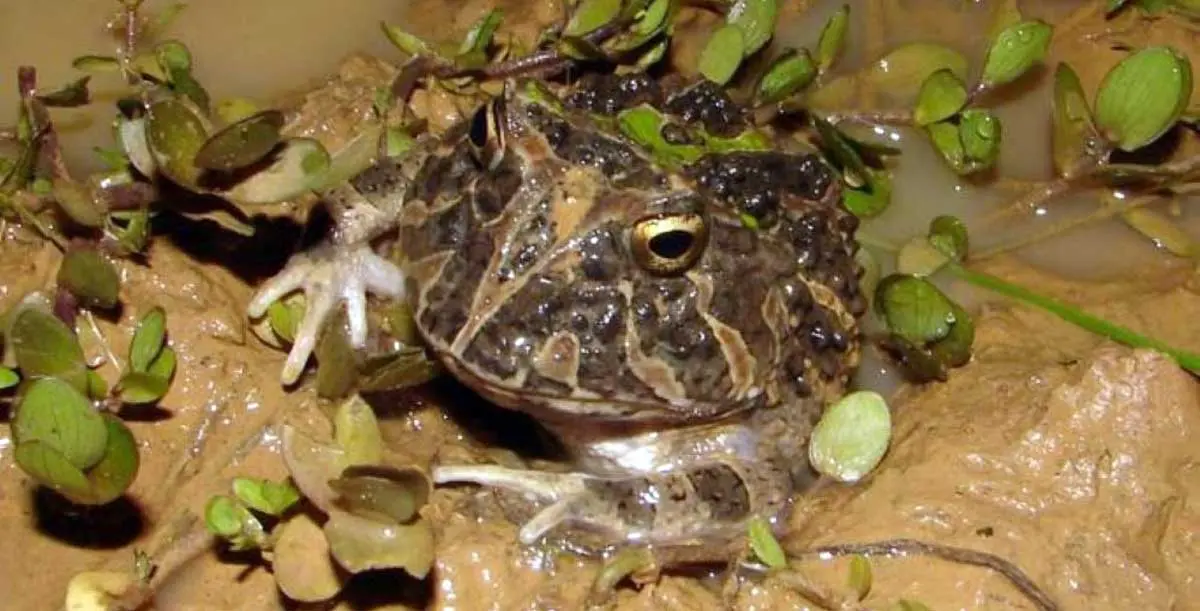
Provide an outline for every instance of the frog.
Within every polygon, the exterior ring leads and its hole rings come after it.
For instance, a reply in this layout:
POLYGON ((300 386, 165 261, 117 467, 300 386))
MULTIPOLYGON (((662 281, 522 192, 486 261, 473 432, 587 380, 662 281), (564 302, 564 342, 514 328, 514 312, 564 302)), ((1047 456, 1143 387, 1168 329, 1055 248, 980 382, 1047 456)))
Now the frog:
POLYGON ((249 315, 260 318, 272 302, 301 291, 308 305, 280 376, 284 384, 296 383, 331 312, 344 305, 351 344, 361 347, 367 338, 366 294, 407 302, 428 354, 459 382, 500 408, 532 417, 566 448, 568 468, 563 472, 485 464, 435 464, 430 473, 436 485, 478 485, 520 497, 533 505, 516 536, 527 545, 554 534, 600 547, 644 545, 704 562, 727 555, 755 517, 779 527, 794 499, 816 479, 807 457, 807 439, 824 409, 845 392, 861 357, 860 318, 868 307, 859 285, 855 216, 842 207, 839 176, 819 153, 777 136, 766 149, 710 151, 686 164, 666 164, 614 127, 618 113, 643 104, 671 119, 663 138, 681 143, 698 133, 733 136, 745 128, 746 112, 708 81, 668 87, 644 75, 593 78, 554 92, 533 79, 514 79, 447 132, 419 140, 406 155, 383 158, 351 180, 324 193, 334 226, 322 242, 295 254, 251 299, 249 315), (386 234, 397 244, 391 255, 381 254, 375 244, 386 234))

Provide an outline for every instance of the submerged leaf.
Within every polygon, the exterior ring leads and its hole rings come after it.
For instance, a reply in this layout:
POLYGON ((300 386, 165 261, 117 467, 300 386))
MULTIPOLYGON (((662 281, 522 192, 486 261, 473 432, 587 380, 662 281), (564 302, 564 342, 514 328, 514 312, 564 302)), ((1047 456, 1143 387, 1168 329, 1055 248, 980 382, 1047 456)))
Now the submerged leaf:
POLYGON ((421 518, 409 524, 385 524, 341 511, 333 511, 324 526, 324 531, 330 545, 330 552, 342 567, 352 573, 359 573, 364 571, 401 568, 417 579, 423 579, 431 570, 434 558, 434 541, 432 525, 428 520, 421 518))
POLYGON ((991 111, 983 109, 969 109, 961 113, 958 131, 965 155, 972 164, 975 171, 992 167, 999 156, 1002 136, 1000 121, 991 111))
POLYGON ((289 598, 302 603, 314 603, 331 599, 341 591, 345 579, 334 564, 330 555, 330 545, 321 527, 306 514, 299 513, 283 523, 279 528, 273 552, 272 568, 278 588, 289 598))
POLYGON ((896 273, 918 276, 928 276, 933 274, 946 264, 950 259, 946 254, 934 246, 926 236, 913 237, 901 247, 896 258, 896 273))
POLYGON ((44 104, 51 107, 75 107, 85 105, 90 102, 90 93, 88 87, 91 76, 85 76, 72 82, 60 89, 49 93, 40 94, 36 97, 44 104))
POLYGON ((203 169, 219 171, 231 171, 250 166, 266 157, 281 141, 281 132, 285 120, 282 112, 275 110, 267 110, 252 115, 228 126, 212 135, 197 152, 194 162, 196 166, 203 169))
POLYGON ((967 104, 968 96, 965 84, 949 69, 941 69, 930 75, 923 83, 920 89, 914 113, 914 122, 919 126, 925 126, 948 119, 960 111, 967 104))
POLYGON ((870 561, 866 556, 856 554, 850 558, 849 568, 848 585, 855 594, 859 601, 863 600, 869 593, 873 583, 873 579, 870 561))
POLYGON ((66 176, 59 176, 51 180, 51 195, 65 214, 73 221, 81 226, 94 229, 103 226, 105 219, 105 211, 102 202, 96 200, 88 190, 66 176))
POLYGON ((945 69, 949 70, 961 80, 966 80, 968 63, 962 54, 946 46, 930 43, 909 43, 896 48, 882 58, 866 71, 863 77, 872 86, 897 97, 906 98, 917 93, 921 84, 935 72, 945 69))
POLYGON ((436 55, 428 43, 418 37, 385 22, 380 22, 381 29, 392 44, 402 51, 414 56, 423 55, 436 55))
POLYGON ((1152 210, 1141 208, 1132 208, 1121 213, 1123 220, 1129 225, 1140 233, 1153 241, 1157 247, 1162 248, 1175 255, 1182 257, 1193 257, 1198 254, 1195 241, 1179 226, 1164 215, 1152 210))
POLYGON ((14 458, 24 471, 39 482, 77 504, 94 505, 104 505, 120 497, 136 477, 139 464, 136 442, 128 429, 121 421, 111 414, 103 414, 102 418, 107 428, 107 443, 103 456, 86 474, 48 443, 37 441, 18 443, 14 453, 14 458))
POLYGON ((840 54, 845 45, 845 36, 848 28, 850 8, 848 4, 843 4, 830 18, 822 29, 817 48, 817 66, 819 71, 823 73, 829 70, 840 54))
POLYGON ((94 73, 104 73, 119 72, 121 68, 119 60, 112 56, 86 55, 75 58, 72 62, 72 67, 78 70, 94 73))
POLYGON ((891 439, 892 425, 889 407, 882 396, 872 391, 857 391, 845 396, 825 411, 812 433, 809 444, 809 454, 810 462, 816 471, 839 481, 848 483, 857 482, 878 465, 887 451, 891 439))
POLYGON ((10 388, 17 385, 20 381, 20 377, 17 372, 6 367, 0 366, 0 390, 10 388))
POLYGON ((700 73, 710 81, 722 85, 728 82, 736 72, 742 61, 745 47, 744 35, 742 30, 732 25, 724 25, 715 31, 700 54, 698 68, 700 73))
POLYGON ((1092 118, 1091 110, 1076 72, 1067 63, 1060 63, 1056 69, 1054 79, 1053 110, 1053 135, 1052 140, 1054 165, 1058 175, 1064 176, 1075 170, 1084 159, 1096 157, 1093 150, 1098 137, 1092 118))
POLYGON ((1014 81, 1043 59, 1047 52, 1053 32, 1053 27, 1039 19, 1024 21, 1008 26, 998 34, 988 51, 980 83, 983 87, 991 88, 1014 81))
POLYGON ((960 262, 966 259, 969 248, 969 236, 965 225, 959 218, 949 215, 939 215, 930 222, 927 239, 931 245, 948 257, 960 262))
POLYGON ((847 189, 843 190, 843 202, 846 209, 861 219, 871 218, 877 216, 887 209, 891 202, 892 190, 891 176, 888 172, 867 169, 867 184, 859 188, 847 189))
POLYGON ((1188 106, 1192 92, 1192 70, 1188 57, 1169 47, 1157 46, 1141 50, 1123 59, 1103 79, 1095 99, 1095 119, 1105 136, 1122 151, 1134 151, 1156 140, 1172 127, 1188 106))
POLYGON ((358 395, 354 395, 339 405, 333 419, 334 429, 334 441, 343 452, 341 467, 345 468, 357 465, 378 465, 384 458, 384 443, 379 425, 371 406, 358 395))
POLYGON ((80 298, 82 304, 89 307, 110 308, 117 304, 120 288, 120 277, 113 263, 94 249, 74 249, 67 252, 61 264, 57 277, 57 284, 80 298))
POLYGON ((337 502, 340 508, 354 515, 385 523, 407 523, 414 519, 431 494, 431 482, 424 472, 412 467, 401 469, 388 467, 363 465, 348 467, 339 478, 331 481, 330 485, 339 496, 337 502))
POLYGON ((290 425, 284 425, 281 432, 282 449, 281 453, 290 475, 303 496, 320 510, 327 513, 336 509, 335 502, 337 494, 329 485, 330 481, 339 477, 344 468, 345 452, 329 443, 321 443, 290 425))

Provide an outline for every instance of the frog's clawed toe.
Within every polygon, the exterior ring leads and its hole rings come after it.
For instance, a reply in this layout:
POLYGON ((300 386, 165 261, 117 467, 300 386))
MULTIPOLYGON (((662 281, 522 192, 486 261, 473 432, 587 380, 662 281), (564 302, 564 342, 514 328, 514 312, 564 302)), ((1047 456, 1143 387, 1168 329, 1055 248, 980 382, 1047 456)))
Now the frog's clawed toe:
POLYGON ((471 465, 467 466, 442 466, 433 468, 432 477, 436 484, 469 482, 523 494, 530 500, 549 504, 520 527, 519 538, 524 545, 533 544, 545 534, 559 525, 569 521, 588 521, 588 515, 583 509, 591 495, 587 482, 589 476, 578 473, 555 473, 507 468, 491 465, 471 465))
POLYGON ((302 291, 305 297, 305 315, 296 332, 291 349, 281 375, 282 383, 289 386, 298 379, 315 347, 322 327, 340 303, 345 302, 351 343, 355 347, 364 346, 367 335, 366 292, 395 299, 403 296, 405 281, 403 273, 391 262, 375 253, 366 245, 344 248, 326 244, 313 250, 295 255, 282 272, 267 281, 250 302, 248 312, 251 318, 260 318, 274 302, 294 291, 302 291))

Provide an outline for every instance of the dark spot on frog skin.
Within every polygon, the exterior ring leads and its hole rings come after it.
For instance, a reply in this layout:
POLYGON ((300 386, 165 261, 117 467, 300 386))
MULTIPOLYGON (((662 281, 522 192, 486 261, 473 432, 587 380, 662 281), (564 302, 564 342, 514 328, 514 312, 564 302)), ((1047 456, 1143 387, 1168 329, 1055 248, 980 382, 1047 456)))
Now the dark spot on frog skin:
POLYGON ((658 82, 645 73, 633 73, 625 75, 607 74, 593 74, 586 77, 577 84, 575 91, 566 97, 565 104, 572 108, 607 115, 613 115, 623 110, 643 104, 657 106, 661 103, 663 92, 658 82))

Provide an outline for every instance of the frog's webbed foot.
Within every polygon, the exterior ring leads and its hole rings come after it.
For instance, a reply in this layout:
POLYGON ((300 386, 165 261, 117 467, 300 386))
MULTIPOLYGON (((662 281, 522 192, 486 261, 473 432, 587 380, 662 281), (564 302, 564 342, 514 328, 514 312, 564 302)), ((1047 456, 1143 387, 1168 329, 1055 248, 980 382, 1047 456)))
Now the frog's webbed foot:
MULTIPOLYGON (((483 486, 499 488, 522 494, 530 500, 549 504, 520 527, 519 538, 524 545, 531 545, 558 525, 573 521, 587 521, 588 515, 580 509, 586 506, 590 496, 587 481, 591 477, 577 473, 555 473, 506 468, 492 465, 468 465, 464 466, 438 466, 432 470, 432 479, 436 484, 457 483, 475 483, 483 486)), ((596 526, 614 526, 609 524, 596 526)))
POLYGON ((289 386, 298 379, 315 347, 322 327, 342 302, 346 303, 350 342, 357 349, 365 344, 367 336, 366 292, 397 299, 404 295, 405 277, 395 264, 373 252, 368 244, 344 245, 327 242, 311 250, 294 255, 282 271, 264 284, 250 301, 248 312, 251 318, 262 317, 272 303, 294 291, 302 291, 306 301, 304 317, 295 334, 294 341, 281 375, 282 383, 289 386))
POLYGON ((663 550, 674 549, 681 554, 712 554, 743 537, 749 519, 758 514, 770 520, 785 509, 791 489, 791 477, 769 462, 740 460, 729 457, 719 460, 700 460, 661 471, 606 474, 602 476, 576 472, 560 473, 505 468, 492 465, 436 466, 431 474, 435 483, 468 482, 515 492, 545 506, 519 528, 520 541, 528 546, 562 525, 560 533, 575 544, 586 539, 588 547, 651 545, 663 550))

